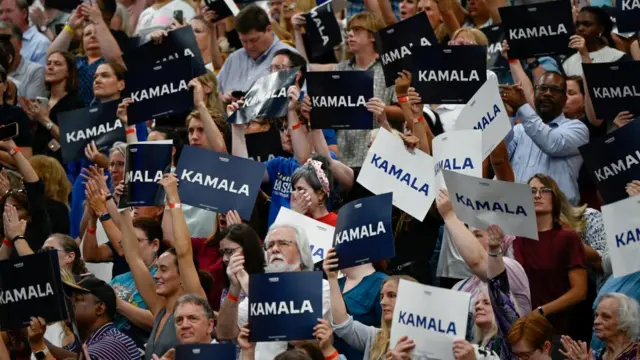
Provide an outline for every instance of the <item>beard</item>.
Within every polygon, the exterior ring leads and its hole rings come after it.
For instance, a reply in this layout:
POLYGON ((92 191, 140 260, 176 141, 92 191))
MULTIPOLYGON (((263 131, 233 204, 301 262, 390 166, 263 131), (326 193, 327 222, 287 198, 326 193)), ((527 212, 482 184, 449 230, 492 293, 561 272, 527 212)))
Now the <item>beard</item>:
POLYGON ((300 264, 287 264, 282 256, 278 254, 274 254, 269 260, 270 261, 265 267, 265 273, 272 273, 289 272, 300 271, 300 264), (276 259, 282 260, 275 262, 272 261, 276 259))

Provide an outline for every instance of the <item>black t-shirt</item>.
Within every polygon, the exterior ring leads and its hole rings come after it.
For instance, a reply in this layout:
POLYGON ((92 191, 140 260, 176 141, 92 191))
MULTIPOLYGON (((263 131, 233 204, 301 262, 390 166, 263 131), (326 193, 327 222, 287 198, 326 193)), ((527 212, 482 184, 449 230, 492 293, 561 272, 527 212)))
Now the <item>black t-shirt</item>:
POLYGON ((33 141, 29 128, 30 120, 24 111, 20 107, 3 104, 5 105, 0 105, 0 126, 4 126, 14 122, 18 124, 18 135, 13 139, 17 146, 22 147, 32 147, 33 141))
MULTIPOLYGON (((44 155, 54 157, 62 164, 62 154, 60 150, 54 152, 48 147, 49 143, 53 138, 49 130, 48 130, 43 126, 37 124, 34 133, 33 155, 44 155)), ((60 113, 66 112, 77 109, 84 108, 85 105, 77 90, 68 94, 58 101, 50 111, 49 117, 52 122, 57 125, 59 124, 58 117, 60 113)))

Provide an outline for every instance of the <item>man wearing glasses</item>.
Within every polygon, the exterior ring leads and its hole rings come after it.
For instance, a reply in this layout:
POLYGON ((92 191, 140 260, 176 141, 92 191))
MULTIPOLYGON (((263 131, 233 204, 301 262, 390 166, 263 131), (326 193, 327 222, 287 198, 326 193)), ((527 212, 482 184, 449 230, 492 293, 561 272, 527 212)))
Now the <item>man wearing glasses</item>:
POLYGON ((566 118, 563 113, 563 108, 567 100, 566 91, 566 79, 558 73, 548 72, 538 80, 538 84, 535 88, 535 110, 526 102, 523 90, 518 85, 508 86, 501 86, 501 94, 503 102, 513 109, 520 121, 505 138, 515 177, 516 182, 526 182, 537 173, 547 174, 553 178, 573 205, 579 205, 580 195, 577 182, 579 171, 583 161, 578 148, 589 141, 589 132, 586 126, 582 122, 566 118))

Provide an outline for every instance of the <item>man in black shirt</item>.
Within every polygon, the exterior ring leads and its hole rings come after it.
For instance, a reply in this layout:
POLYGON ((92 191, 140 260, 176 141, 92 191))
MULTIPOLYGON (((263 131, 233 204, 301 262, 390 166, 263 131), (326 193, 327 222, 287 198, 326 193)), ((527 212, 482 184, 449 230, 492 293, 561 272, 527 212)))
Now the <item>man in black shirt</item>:
MULTIPOLYGON (((32 138, 29 127, 29 119, 26 114, 21 108, 14 106, 5 103, 5 94, 8 86, 7 79, 7 72, 5 68, 0 65, 0 126, 4 126, 14 122, 18 123, 18 135, 13 139, 23 155, 28 158, 32 156, 32 138)), ((7 151, 0 151, 0 165, 15 168, 15 162, 12 156, 7 151)))

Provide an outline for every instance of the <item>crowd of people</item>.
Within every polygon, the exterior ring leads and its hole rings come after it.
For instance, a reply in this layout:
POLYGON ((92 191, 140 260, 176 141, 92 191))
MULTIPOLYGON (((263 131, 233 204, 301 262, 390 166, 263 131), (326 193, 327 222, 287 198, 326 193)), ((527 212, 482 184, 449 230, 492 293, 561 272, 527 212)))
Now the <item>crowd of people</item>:
MULTIPOLYGON (((70 8, 63 0, 0 0, 0 125, 18 123, 18 136, 0 141, 0 204, 3 208, 1 261, 9 261, 43 251, 55 251, 76 319, 53 323, 36 316, 25 329, 1 329, 0 359, 172 360, 180 344, 234 343, 241 359, 405 360, 411 358, 417 341, 403 336, 396 344, 389 341, 400 280, 471 293, 467 334, 454 341, 450 355, 456 360, 509 359, 627 360, 640 358, 640 271, 620 277, 613 276, 601 206, 605 205, 578 149, 630 124, 639 115, 623 110, 613 119, 597 119, 582 71, 582 64, 640 61, 639 34, 620 34, 604 8, 611 1, 572 1, 576 33, 566 47, 571 55, 509 60, 507 40, 501 43, 501 54, 508 62, 508 69, 487 70, 487 77, 498 80, 501 97, 514 128, 483 162, 482 177, 529 185, 533 199, 539 241, 508 235, 496 224, 485 229, 470 227, 457 217, 447 190, 441 190, 423 221, 394 207, 392 217, 395 258, 339 270, 337 253, 329 248, 319 269, 314 262, 306 229, 297 224, 275 222, 282 207, 335 227, 341 205, 373 194, 356 181, 368 151, 379 132, 386 131, 402 139, 408 151, 432 152, 433 137, 453 130, 464 104, 424 104, 406 72, 399 73, 393 86, 387 86, 374 34, 383 28, 425 12, 439 44, 453 46, 490 45, 483 29, 502 23, 498 8, 532 3, 518 0, 352 0, 336 16, 345 40, 312 64, 305 14, 319 4, 314 0, 269 0, 269 4, 243 3, 239 14, 221 19, 200 0, 92 0, 70 8), (173 141, 172 171, 186 145, 248 159, 255 147, 272 146, 275 137, 277 145, 269 157, 251 219, 245 222, 235 210, 220 214, 181 203, 178 176, 168 172, 159 182, 166 194, 166 205, 118 209, 125 187, 126 146, 142 141, 173 141), (193 95, 193 110, 174 119, 156 119, 129 125, 127 111, 132 101, 126 97, 126 54, 143 40, 161 43, 170 33, 191 26, 207 72, 188 83, 193 95), (249 279, 251 274, 323 271, 322 317, 313 330, 314 341, 250 342, 249 279), (317 129, 310 125, 312 105, 304 83, 305 74, 317 71, 369 71, 373 77, 373 96, 365 105, 373 115, 372 130, 317 129), (126 142, 111 143, 106 150, 90 141, 81 160, 63 161, 59 114, 114 101, 118 102, 116 117, 126 126, 126 142), (227 118, 244 105, 244 93, 259 79, 273 72, 300 68, 296 83, 287 89, 288 108, 284 117, 251 119, 247 124, 228 123, 227 118)), ((640 195, 640 177, 624 187, 629 197, 640 195)))

